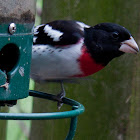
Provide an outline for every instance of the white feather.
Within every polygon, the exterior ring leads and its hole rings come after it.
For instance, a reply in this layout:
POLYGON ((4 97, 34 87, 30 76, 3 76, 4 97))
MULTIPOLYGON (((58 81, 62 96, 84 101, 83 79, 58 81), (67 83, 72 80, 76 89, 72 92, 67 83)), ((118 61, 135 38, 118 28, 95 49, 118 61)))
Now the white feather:
POLYGON ((90 26, 85 24, 82 22, 77 21, 76 23, 82 28, 80 28, 83 32, 84 30, 84 28, 90 28, 90 26))
POLYGON ((82 51, 81 48, 83 45, 83 39, 82 39, 75 45, 71 45, 67 46, 61 50, 61 48, 57 49, 49 45, 37 45, 33 46, 32 58, 31 71, 31 77, 36 80, 44 80, 49 79, 47 80, 54 79, 63 79, 76 75, 82 74, 82 72, 78 63, 77 60, 81 55, 82 51))
POLYGON ((44 24, 43 24, 36 26, 34 29, 34 35, 38 34, 39 33, 38 30, 41 26, 44 26, 44 24))
POLYGON ((63 33, 57 30, 53 29, 52 28, 52 27, 48 25, 46 25, 44 29, 44 32, 48 34, 48 37, 49 35, 52 39, 53 37, 53 41, 59 41, 61 35, 62 37, 63 33))
POLYGON ((35 43, 37 38, 37 37, 34 36, 33 39, 34 44, 35 43))

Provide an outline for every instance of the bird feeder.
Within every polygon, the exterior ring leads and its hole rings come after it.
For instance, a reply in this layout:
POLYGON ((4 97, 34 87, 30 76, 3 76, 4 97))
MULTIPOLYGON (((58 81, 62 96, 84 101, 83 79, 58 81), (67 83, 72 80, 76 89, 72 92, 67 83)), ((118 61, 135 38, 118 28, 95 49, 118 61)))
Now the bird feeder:
POLYGON ((32 35, 32 30, 34 23, 35 12, 35 8, 34 1, 32 0, 13 0, 11 1, 1 1, 0 4, 0 105, 11 104, 15 104, 17 99, 21 99, 26 97, 30 94, 28 92, 29 84, 29 75, 30 69, 32 41, 33 33, 32 35))
MULTIPOLYGON (((4 106, 6 105, 10 106, 15 105, 18 99, 22 99, 28 97, 29 95, 34 97, 47 99, 56 101, 53 98, 55 95, 34 91, 29 91, 29 78, 31 58, 33 34, 33 30, 35 14, 35 5, 34 0, 14 0, 10 1, 6 0, 0 1, 0 106, 4 106)), ((77 121, 77 116, 84 112, 84 106, 79 103, 71 99, 63 98, 62 103, 72 106, 72 110, 63 112, 41 113, 0 113, 0 119, 3 120, 41 120, 54 119, 71 118, 71 123, 69 132, 65 140, 71 140, 75 133, 77 121)))

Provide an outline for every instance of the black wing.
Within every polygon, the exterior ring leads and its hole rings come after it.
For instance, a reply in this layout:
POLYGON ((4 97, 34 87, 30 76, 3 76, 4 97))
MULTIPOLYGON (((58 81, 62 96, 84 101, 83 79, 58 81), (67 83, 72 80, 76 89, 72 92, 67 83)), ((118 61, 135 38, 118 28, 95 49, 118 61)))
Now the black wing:
POLYGON ((34 45, 38 44, 42 44, 59 45, 63 46, 64 45, 68 45, 77 43, 79 40, 80 39, 84 37, 84 27, 89 27, 89 26, 83 23, 77 21, 69 20, 56 20, 58 21, 49 22, 51 23, 44 24, 37 26, 34 30, 34 45))

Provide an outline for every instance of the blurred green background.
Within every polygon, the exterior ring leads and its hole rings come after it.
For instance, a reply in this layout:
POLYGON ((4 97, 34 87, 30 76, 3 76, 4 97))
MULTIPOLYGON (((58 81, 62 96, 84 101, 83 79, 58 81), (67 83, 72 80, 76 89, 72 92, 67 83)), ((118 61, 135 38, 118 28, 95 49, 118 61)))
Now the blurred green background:
MULTIPOLYGON (((71 84, 66 83, 65 86, 67 95, 66 96, 82 103, 85 107, 85 113, 78 117, 78 126, 74 140, 140 140, 140 93, 139 95, 140 88, 139 84, 140 78, 140 62, 139 55, 127 54, 119 58, 115 59, 105 68, 101 71, 80 82, 80 84, 71 83, 71 84)), ((140 5, 140 1, 136 0, 116 0, 118 1, 110 0, 41 0, 37 0, 36 11, 36 25, 59 19, 72 19, 81 21, 92 26, 98 23, 105 22, 111 22, 120 24, 129 29, 135 39, 139 44, 140 32, 140 13, 139 9, 140 5)), ((0 121, 1 126, 1 140, 63 140, 67 134, 69 126, 69 119, 62 119, 64 120, 42 121, 0 121)), ((41 100, 29 97, 18 102, 18 105, 10 108, 10 112, 48 112, 57 111, 56 103, 49 101, 48 102, 41 100)), ((59 85, 50 83, 41 85, 36 84, 34 89, 57 94, 60 89, 59 85)), ((60 111, 68 110, 69 108, 64 105, 60 111)), ((30 85, 31 90, 34 86, 33 80, 30 85)))

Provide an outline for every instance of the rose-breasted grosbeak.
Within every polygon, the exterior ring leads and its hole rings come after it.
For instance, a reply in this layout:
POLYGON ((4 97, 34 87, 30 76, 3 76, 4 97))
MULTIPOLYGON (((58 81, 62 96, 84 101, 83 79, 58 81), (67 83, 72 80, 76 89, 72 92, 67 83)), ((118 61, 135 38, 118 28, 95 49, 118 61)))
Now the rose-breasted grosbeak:
MULTIPOLYGON (((125 53, 137 53, 139 50, 138 46, 128 30, 120 25, 111 23, 104 23, 98 24, 92 27, 78 21, 67 20, 59 20, 37 26, 34 30, 34 36, 32 52, 31 74, 31 78, 32 78, 36 81, 41 81, 50 80, 52 81, 70 79, 76 77, 84 77, 92 74, 102 69, 114 58, 120 56, 125 53)), ((63 85, 62 87, 62 94, 64 91, 63 85)), ((60 95, 63 97, 64 94, 60 95)))

